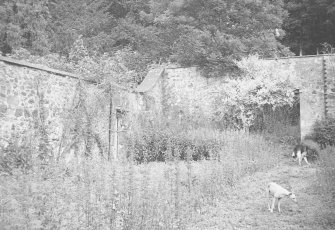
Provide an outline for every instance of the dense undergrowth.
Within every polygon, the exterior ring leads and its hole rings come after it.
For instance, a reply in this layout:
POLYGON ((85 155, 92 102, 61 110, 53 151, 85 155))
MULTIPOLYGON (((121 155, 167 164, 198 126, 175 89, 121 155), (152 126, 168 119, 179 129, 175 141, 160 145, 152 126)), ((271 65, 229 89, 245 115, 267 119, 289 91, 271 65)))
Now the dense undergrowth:
POLYGON ((280 153, 280 148, 268 143, 260 136, 237 132, 214 132, 203 129, 201 132, 205 139, 210 138, 221 143, 220 149, 217 153, 218 157, 214 159, 192 161, 191 156, 196 155, 197 148, 188 148, 184 161, 179 160, 182 151, 179 147, 174 149, 167 148, 166 153, 170 157, 168 161, 147 163, 145 159, 142 164, 136 164, 133 154, 116 162, 109 162, 99 156, 83 157, 76 157, 69 163, 62 159, 45 162, 38 157, 31 157, 29 162, 24 162, 30 167, 18 167, 14 165, 7 164, 7 170, 1 170, 0 183, 0 224, 3 229, 178 229, 184 229, 188 223, 195 220, 207 207, 214 205, 234 187, 241 177, 273 166, 280 153))

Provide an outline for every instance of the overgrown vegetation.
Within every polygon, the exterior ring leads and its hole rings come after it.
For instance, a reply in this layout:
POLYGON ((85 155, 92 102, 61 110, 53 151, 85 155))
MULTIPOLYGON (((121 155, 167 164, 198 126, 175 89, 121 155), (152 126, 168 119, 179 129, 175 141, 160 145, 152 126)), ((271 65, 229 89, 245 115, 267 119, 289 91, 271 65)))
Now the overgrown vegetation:
POLYGON ((239 61, 236 61, 236 65, 242 70, 241 78, 237 79, 230 79, 217 97, 215 104, 215 119, 223 124, 223 126, 235 129, 242 129, 249 131, 251 127, 260 130, 264 129, 264 125, 266 124, 266 120, 276 109, 293 108, 295 100, 294 89, 295 91, 295 86, 290 80, 290 76, 294 75, 294 71, 289 69, 278 71, 273 64, 259 59, 258 56, 250 56, 239 61))
POLYGON ((323 167, 321 167, 322 174, 323 180, 325 183, 327 188, 332 191, 333 195, 334 199, 335 198, 335 194, 333 190, 335 186, 335 148, 333 147, 327 147, 326 149, 322 150, 320 155, 321 163, 323 167))
POLYGON ((335 118, 327 118, 327 119, 319 121, 318 121, 314 124, 313 129, 311 135, 309 135, 309 138, 315 141, 319 144, 321 148, 325 148, 327 146, 334 146, 335 144, 335 118))
POLYGON ((154 118, 150 120, 143 118, 139 118, 136 125, 133 126, 132 130, 127 133, 124 141, 128 157, 132 152, 134 155, 134 159, 138 162, 162 161, 171 160, 175 158, 177 154, 181 160, 188 160, 218 159, 219 152, 224 144, 224 139, 220 136, 220 132, 214 129, 197 127, 194 127, 191 120, 183 119, 178 121, 175 119, 154 118))
POLYGON ((133 55, 128 55, 126 67, 132 71, 141 72, 151 63, 174 62, 184 66, 197 65, 202 67, 206 72, 208 76, 221 76, 223 72, 237 70, 233 60, 255 52, 265 57, 271 57, 290 54, 287 48, 280 44, 280 38, 275 36, 275 28, 281 28, 283 21, 287 14, 283 7, 283 1, 271 1, 263 0, 258 2, 243 0, 236 2, 224 0, 194 0, 190 1, 176 0, 151 1, 147 0, 139 2, 134 0, 117 1, 99 0, 95 1, 87 0, 77 0, 69 2, 65 0, 56 0, 52 1, 44 0, 8 0, 0 4, 0 51, 5 55, 10 54, 16 49, 24 48, 34 55, 44 56, 50 53, 58 54, 67 59, 70 55, 73 44, 81 36, 87 47, 90 55, 100 57, 106 54, 111 55, 126 48, 130 50, 133 55))
MULTIPOLYGON (((46 167, 39 157, 30 157, 29 162, 30 167, 23 170, 17 167, 8 174, 1 174, 0 178, 1 190, 1 203, 0 224, 6 229, 16 228, 39 229, 47 229, 51 228, 62 229, 96 229, 100 228, 115 229, 170 229, 174 228, 185 229, 187 224, 195 219, 211 205, 215 205, 238 181, 242 177, 273 166, 281 151, 275 146, 269 145, 261 137, 237 132, 220 132, 214 137, 209 130, 203 130, 202 134, 205 139, 219 139, 225 141, 219 153, 221 161, 213 160, 194 162, 187 156, 184 162, 180 162, 178 157, 182 155, 178 148, 165 150, 171 158, 165 163, 145 163, 138 165, 128 159, 122 159, 118 162, 109 162, 102 158, 98 154, 87 157, 77 157, 67 164, 63 158, 49 162, 46 167)), ((198 154, 192 148, 188 148, 189 156, 198 154)), ((6 151, 19 151, 10 146, 6 151)), ((38 145, 37 141, 29 144, 38 145)))

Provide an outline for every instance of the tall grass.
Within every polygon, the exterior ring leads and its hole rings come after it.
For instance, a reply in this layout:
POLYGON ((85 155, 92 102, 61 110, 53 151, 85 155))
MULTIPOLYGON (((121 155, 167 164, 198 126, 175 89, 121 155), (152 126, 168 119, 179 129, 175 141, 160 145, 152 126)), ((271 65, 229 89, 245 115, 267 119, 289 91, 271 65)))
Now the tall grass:
POLYGON ((321 183, 322 187, 326 193, 331 194, 334 202, 335 202, 335 147, 328 146, 327 148, 320 151, 320 165, 321 165, 319 174, 319 180, 317 180, 321 183))
POLYGON ((214 159, 192 161, 193 149, 187 147, 184 161, 180 161, 181 149, 175 148, 172 154, 172 148, 167 147, 166 154, 170 156, 166 162, 149 162, 144 161, 140 164, 135 163, 134 157, 121 159, 117 162, 109 162, 99 157, 79 158, 67 164, 62 160, 49 162, 47 166, 40 164, 39 158, 33 159, 29 170, 13 169, 10 174, 0 174, 0 226, 4 229, 184 229, 211 205, 216 205, 238 182, 241 177, 274 166, 280 154, 280 148, 263 140, 261 136, 229 131, 221 132, 205 129, 194 130, 193 135, 202 135, 208 139, 216 139, 221 143, 219 156, 214 159))

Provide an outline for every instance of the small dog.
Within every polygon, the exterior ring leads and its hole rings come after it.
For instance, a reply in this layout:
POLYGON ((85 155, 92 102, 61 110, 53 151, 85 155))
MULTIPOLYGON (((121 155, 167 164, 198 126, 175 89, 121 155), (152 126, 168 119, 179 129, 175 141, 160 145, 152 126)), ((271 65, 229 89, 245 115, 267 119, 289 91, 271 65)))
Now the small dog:
POLYGON ((270 206, 270 202, 268 202, 268 210, 271 212, 273 212, 275 204, 275 200, 278 199, 278 211, 281 212, 280 207, 280 203, 282 198, 284 197, 288 197, 294 201, 295 202, 297 202, 296 197, 294 193, 289 191, 277 184, 273 182, 272 182, 268 184, 267 191, 267 196, 268 200, 271 194, 273 197, 273 199, 271 207, 270 206))
POLYGON ((309 163, 307 159, 307 153, 309 149, 309 147, 306 147, 308 146, 301 144, 299 144, 295 146, 293 151, 292 156, 293 158, 297 158, 299 162, 299 166, 301 166, 302 159, 304 159, 304 160, 307 164, 308 166, 309 164, 309 163))

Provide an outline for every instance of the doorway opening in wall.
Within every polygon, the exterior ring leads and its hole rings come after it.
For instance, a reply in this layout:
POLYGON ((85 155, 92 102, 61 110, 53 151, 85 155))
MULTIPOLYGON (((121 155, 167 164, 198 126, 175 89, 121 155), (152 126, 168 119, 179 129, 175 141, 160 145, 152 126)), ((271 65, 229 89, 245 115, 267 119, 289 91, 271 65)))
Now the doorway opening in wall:
POLYGON ((254 124, 251 128, 251 131, 261 132, 264 137, 273 141, 285 144, 294 145, 300 142, 300 95, 299 90, 294 90, 294 102, 292 106, 288 105, 274 108, 271 106, 264 106, 256 119, 254 124))

